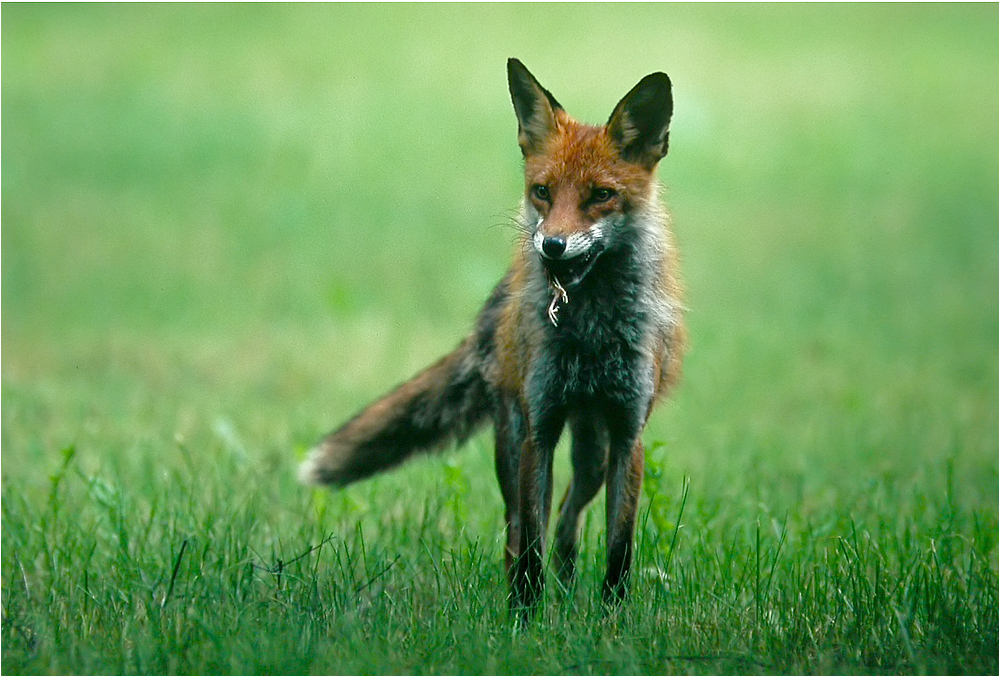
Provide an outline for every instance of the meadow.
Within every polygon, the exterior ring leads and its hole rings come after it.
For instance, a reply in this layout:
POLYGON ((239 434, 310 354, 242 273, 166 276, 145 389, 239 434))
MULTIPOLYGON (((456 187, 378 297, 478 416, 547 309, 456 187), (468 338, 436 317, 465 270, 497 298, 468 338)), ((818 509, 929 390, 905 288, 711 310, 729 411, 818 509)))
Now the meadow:
MULTIPOLYGON (((2 549, 2 673, 647 674, 998 673, 998 5, 19 5, 2 6, 2 549), (516 55, 575 117, 598 123, 644 74, 663 69, 673 79, 675 107, 670 150, 659 171, 681 251, 691 343, 680 386, 646 430, 647 464, 631 598, 615 613, 602 608, 603 491, 584 518, 579 580, 572 591, 550 586, 534 624, 518 632, 506 611, 501 500, 494 479, 491 435, 341 491, 314 491, 296 482, 296 463, 315 441, 370 400, 454 348, 516 251, 513 217, 524 188, 504 67, 516 55)), ((556 493, 569 479, 565 439, 557 453, 556 493)))

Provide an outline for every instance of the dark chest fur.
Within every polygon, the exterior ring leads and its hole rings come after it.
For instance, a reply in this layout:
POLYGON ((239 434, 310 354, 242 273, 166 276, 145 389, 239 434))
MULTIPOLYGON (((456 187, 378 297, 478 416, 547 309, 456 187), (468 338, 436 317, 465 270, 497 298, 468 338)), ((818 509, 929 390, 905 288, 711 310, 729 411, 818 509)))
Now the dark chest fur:
POLYGON ((619 400, 634 397, 641 371, 649 367, 642 351, 650 329, 649 311, 643 306, 644 276, 622 253, 615 252, 602 256, 588 276, 568 292, 568 301, 560 303, 555 327, 547 319, 547 308, 552 298, 545 299, 533 310, 544 322, 543 336, 544 348, 538 358, 543 362, 537 366, 548 373, 542 380, 552 392, 570 399, 578 397, 598 397, 619 400))

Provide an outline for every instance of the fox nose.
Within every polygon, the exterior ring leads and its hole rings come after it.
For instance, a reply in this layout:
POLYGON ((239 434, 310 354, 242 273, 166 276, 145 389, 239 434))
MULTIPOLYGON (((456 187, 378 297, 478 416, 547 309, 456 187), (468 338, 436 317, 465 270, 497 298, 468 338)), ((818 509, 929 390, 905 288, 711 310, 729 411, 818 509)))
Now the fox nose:
POLYGON ((542 251, 547 257, 555 259, 560 257, 566 249, 567 243, 565 238, 557 236, 552 236, 543 238, 542 247, 542 251))

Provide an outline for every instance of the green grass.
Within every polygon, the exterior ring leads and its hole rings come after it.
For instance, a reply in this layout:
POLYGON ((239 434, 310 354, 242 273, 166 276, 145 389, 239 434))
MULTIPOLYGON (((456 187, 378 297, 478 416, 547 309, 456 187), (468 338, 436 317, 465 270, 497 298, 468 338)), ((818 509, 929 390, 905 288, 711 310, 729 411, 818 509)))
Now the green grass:
MULTIPOLYGON (((996 5, 864 6, 33 6, 4 4, 2 11, 2 669, 4 673, 997 673, 998 598, 998 42, 996 5), (566 596, 551 588, 534 625, 516 633, 505 610, 500 502, 488 433, 463 448, 339 492, 313 492, 295 483, 295 464, 305 448, 372 398, 455 346, 509 260, 522 177, 503 66, 517 55, 577 117, 602 122, 620 97, 647 72, 665 69, 674 81, 676 109, 670 154, 660 169, 683 257, 692 345, 681 388, 652 419, 632 598, 609 617, 598 604, 603 548, 603 500, 584 518, 579 586, 566 596)), ((559 485, 569 476, 564 448, 556 461, 559 485)))

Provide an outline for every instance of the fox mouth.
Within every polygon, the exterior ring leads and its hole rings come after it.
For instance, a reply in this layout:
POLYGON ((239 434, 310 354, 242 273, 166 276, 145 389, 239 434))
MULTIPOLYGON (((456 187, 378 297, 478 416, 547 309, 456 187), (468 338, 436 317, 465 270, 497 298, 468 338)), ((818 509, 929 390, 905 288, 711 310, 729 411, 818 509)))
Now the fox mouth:
POLYGON ((578 285, 592 269, 603 249, 600 245, 596 244, 584 252, 571 258, 553 259, 541 256, 541 261, 547 272, 564 287, 570 287, 578 285))

